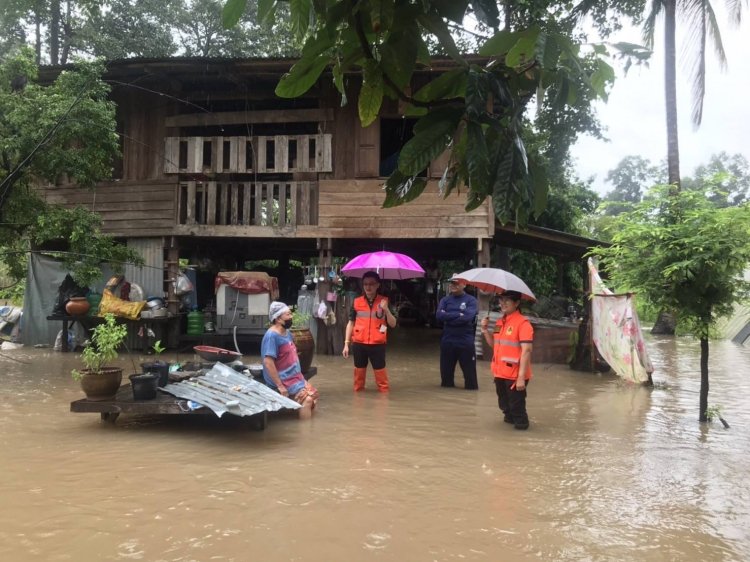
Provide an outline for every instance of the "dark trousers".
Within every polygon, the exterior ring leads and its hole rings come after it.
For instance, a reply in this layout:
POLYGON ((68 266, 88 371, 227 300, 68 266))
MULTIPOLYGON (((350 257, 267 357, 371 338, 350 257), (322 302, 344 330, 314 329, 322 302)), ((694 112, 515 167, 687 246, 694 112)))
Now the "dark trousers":
MULTIPOLYGON (((529 421, 526 409, 526 399, 527 393, 525 388, 521 391, 515 389, 515 380, 504 379, 495 377, 494 379, 499 407, 503 412, 507 419, 512 420, 515 425, 528 425, 529 421)), ((526 383, 527 387, 529 383, 527 379, 526 383)))
POLYGON ((386 344, 364 344, 353 342, 351 345, 351 351, 353 358, 355 368, 367 368, 369 362, 374 370, 383 369, 386 367, 386 344))
POLYGON ((474 344, 469 345, 463 344, 455 344, 448 342, 441 342, 440 353, 440 364, 441 386, 446 387, 451 387, 455 386, 454 379, 455 369, 457 361, 460 366, 463 373, 465 384, 465 388, 473 390, 478 389, 476 366, 476 357, 474 344))

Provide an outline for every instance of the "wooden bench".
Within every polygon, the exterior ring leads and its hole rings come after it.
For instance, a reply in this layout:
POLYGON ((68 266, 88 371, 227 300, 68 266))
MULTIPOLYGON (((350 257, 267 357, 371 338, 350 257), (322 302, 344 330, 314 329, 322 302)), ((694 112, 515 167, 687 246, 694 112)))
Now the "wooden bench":
MULTIPOLYGON (((131 384, 122 385, 113 399, 101 401, 92 401, 85 398, 71 402, 69 411, 77 413, 100 413, 102 421, 114 423, 120 414, 161 415, 216 415, 209 408, 203 407, 193 410, 188 407, 188 401, 160 391, 157 394, 156 398, 149 400, 134 400, 131 384)), ((263 430, 267 427, 268 412, 262 412, 248 417, 254 429, 263 430)))

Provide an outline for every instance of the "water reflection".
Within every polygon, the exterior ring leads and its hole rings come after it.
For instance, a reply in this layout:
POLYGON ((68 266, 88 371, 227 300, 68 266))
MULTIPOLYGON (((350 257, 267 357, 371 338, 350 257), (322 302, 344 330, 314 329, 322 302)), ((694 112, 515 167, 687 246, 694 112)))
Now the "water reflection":
POLYGON ((698 346, 687 339, 650 339, 648 344, 656 369, 656 389, 629 386, 609 376, 574 372, 560 366, 538 365, 529 392, 530 432, 518 432, 501 422, 487 363, 480 364, 480 392, 439 388, 438 331, 396 330, 388 360, 393 390, 388 397, 373 391, 351 393, 351 364, 340 357, 317 357, 320 409, 312 420, 301 423, 292 416, 274 416, 265 432, 254 432, 245 421, 184 416, 153 418, 121 417, 116 426, 101 424, 95 414, 70 414, 69 403, 81 394, 68 372, 77 362, 75 356, 31 349, 0 358, 4 374, 0 400, 0 502, 0 557, 4 560, 313 560, 576 560, 750 560, 749 388, 750 351, 727 342, 711 342, 711 404, 720 405, 732 428, 698 423, 698 346))

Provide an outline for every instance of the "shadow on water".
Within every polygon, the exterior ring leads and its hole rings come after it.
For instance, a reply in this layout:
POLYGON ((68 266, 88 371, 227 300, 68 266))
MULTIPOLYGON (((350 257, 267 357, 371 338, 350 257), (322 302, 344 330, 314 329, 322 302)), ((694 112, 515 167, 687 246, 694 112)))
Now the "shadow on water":
MULTIPOLYGON (((386 396, 375 392, 370 370, 365 393, 352 394, 352 363, 339 356, 316 357, 321 404, 312 421, 301 422, 293 415, 273 415, 265 432, 254 431, 246 420, 197 416, 121 417, 115 426, 101 423, 97 414, 70 414, 68 405, 81 394, 68 372, 78 363, 75 355, 26 348, 1 357, 3 384, 0 391, 0 501, 0 557, 4 560, 248 560, 250 556, 270 560, 572 560, 750 560, 750 457, 749 350, 726 342, 711 342, 711 404, 720 405, 733 428, 698 423, 699 346, 691 340, 649 338, 648 345, 656 369, 654 389, 628 385, 611 376, 575 372, 558 365, 536 365, 528 396, 532 429, 522 433, 501 422, 487 362, 479 362, 480 391, 464 391, 459 370, 456 389, 439 388, 439 330, 403 328, 393 331, 387 357, 393 392, 386 396)), ((257 362, 259 357, 248 354, 245 362, 257 362)))

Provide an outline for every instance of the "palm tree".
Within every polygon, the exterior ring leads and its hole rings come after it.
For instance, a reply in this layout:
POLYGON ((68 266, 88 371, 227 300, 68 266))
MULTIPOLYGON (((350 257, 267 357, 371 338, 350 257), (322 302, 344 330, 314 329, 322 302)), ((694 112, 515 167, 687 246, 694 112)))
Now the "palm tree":
MULTIPOLYGON (((685 51, 689 61, 693 98, 692 121, 695 127, 699 127, 702 121, 703 105, 705 96, 706 58, 707 43, 710 39, 722 69, 726 67, 726 57, 716 16, 709 0, 651 0, 650 10, 643 26, 644 42, 653 49, 656 21, 663 11, 664 15, 665 83, 665 92, 667 131, 667 160, 668 182, 672 187, 673 194, 681 189, 677 111, 676 72, 676 31, 678 14, 687 24, 687 34, 690 40, 685 51)), ((676 320, 672 314, 661 311, 651 333, 674 335, 676 320)), ((727 6, 731 20, 736 23, 740 22, 742 0, 727 0, 727 6)))
MULTIPOLYGON (((664 12, 665 52, 665 90, 668 150, 667 155, 669 184, 676 190, 680 190, 679 144, 677 117, 676 72, 676 54, 675 37, 678 16, 687 22, 687 33, 690 41, 685 51, 689 58, 690 74, 693 96, 692 122, 696 128, 701 125, 705 95, 706 59, 707 42, 711 42, 722 69, 726 67, 726 57, 716 16, 709 0, 652 0, 649 13, 645 21, 643 30, 644 40, 649 47, 653 47, 657 18, 664 12)), ((731 22, 739 23, 743 0, 726 0, 731 22)))

